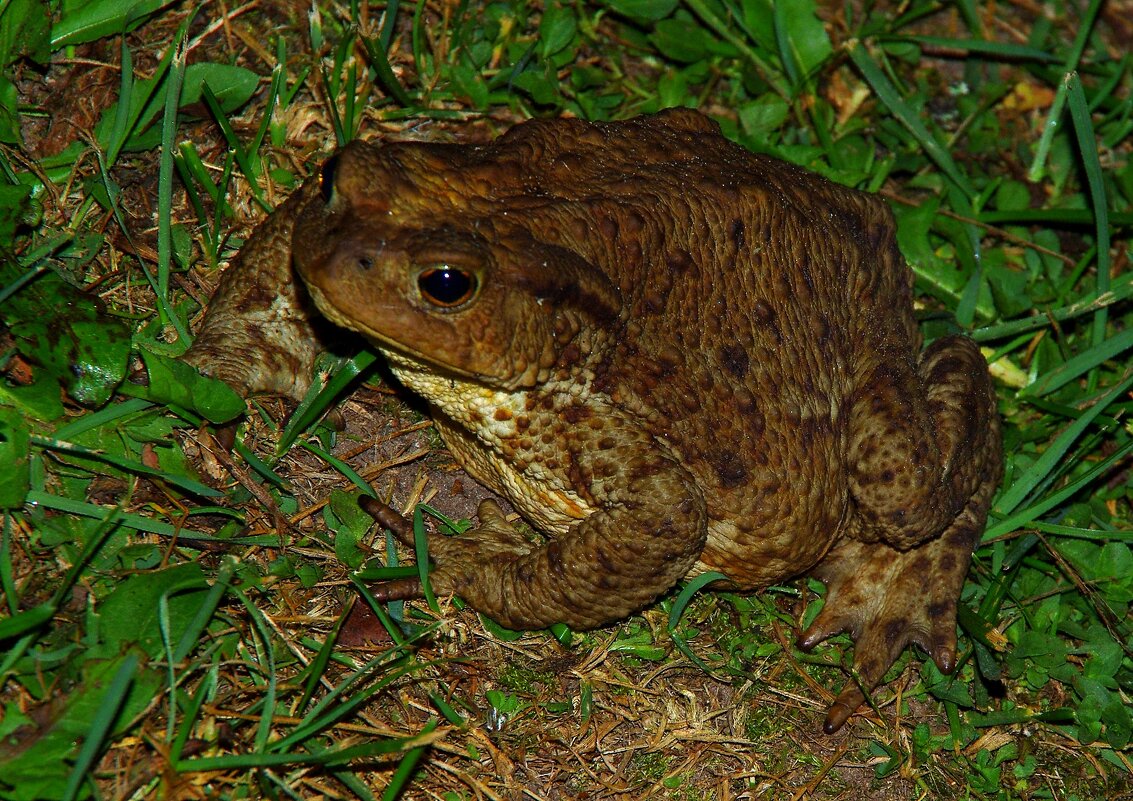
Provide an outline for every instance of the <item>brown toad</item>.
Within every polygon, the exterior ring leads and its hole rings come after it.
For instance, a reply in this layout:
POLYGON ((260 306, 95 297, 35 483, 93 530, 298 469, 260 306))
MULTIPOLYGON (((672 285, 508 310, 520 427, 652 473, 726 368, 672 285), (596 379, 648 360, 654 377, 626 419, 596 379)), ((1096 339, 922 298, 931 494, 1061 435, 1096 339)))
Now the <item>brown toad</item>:
MULTIPOLYGON (((479 526, 461 537, 431 539, 432 584, 511 628, 532 629, 562 621, 579 630, 603 625, 640 610, 688 576, 719 570, 739 589, 757 589, 809 571, 829 586, 825 608, 799 640, 806 649, 841 630, 853 634, 860 685, 851 680, 828 712, 826 730, 839 728, 908 643, 917 643, 947 672, 955 666, 955 604, 1000 471, 1000 440, 995 401, 985 361, 971 339, 950 335, 923 351, 912 305, 912 275, 895 247, 893 218, 882 201, 725 141, 712 121, 690 110, 675 110, 618 123, 548 120, 523 123, 487 146, 411 142, 351 143, 260 227, 224 278, 187 360, 245 392, 299 393, 329 327, 311 316, 310 300, 334 324, 360 332, 384 353, 395 376, 428 401, 447 446, 473 476, 511 501, 548 540, 534 545, 512 531, 495 504, 482 505, 479 526)), ((384 598, 420 593, 412 582, 384 588, 384 598)))

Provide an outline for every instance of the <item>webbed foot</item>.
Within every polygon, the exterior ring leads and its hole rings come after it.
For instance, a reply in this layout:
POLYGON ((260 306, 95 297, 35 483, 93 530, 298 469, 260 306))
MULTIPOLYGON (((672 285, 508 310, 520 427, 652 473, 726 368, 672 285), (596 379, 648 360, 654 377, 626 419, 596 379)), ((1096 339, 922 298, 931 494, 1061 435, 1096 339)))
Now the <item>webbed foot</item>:
MULTIPOLYGON (((475 528, 457 537, 429 536, 427 549, 434 564, 429 573, 430 586, 438 594, 460 594, 486 565, 495 565, 519 559, 538 547, 521 536, 514 526, 507 521, 504 511, 497 502, 487 499, 480 503, 477 510, 478 524, 475 528)), ((371 498, 364 497, 358 502, 379 524, 390 530, 399 541, 410 548, 414 547, 414 534, 412 524, 389 506, 371 498)), ((415 577, 378 583, 370 587, 375 599, 381 602, 419 598, 424 595, 420 580, 415 577)))
POLYGON ((798 640, 799 648, 809 651, 825 639, 845 631, 854 639, 854 670, 857 676, 846 684, 829 709, 823 728, 828 733, 836 732, 866 699, 865 692, 880 684, 886 672, 909 643, 916 644, 928 654, 943 673, 951 673, 956 667, 956 613, 958 600, 973 549, 984 520, 990 486, 978 493, 942 536, 903 552, 884 544, 847 540, 836 546, 812 572, 829 588, 824 608, 798 640))

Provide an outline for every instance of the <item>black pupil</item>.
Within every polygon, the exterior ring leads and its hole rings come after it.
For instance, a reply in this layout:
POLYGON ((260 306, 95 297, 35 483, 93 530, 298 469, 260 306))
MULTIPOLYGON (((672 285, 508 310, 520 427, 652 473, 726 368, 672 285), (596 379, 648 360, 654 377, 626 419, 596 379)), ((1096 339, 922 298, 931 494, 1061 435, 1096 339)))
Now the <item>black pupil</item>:
POLYGON ((335 175, 338 162, 338 155, 333 155, 323 163, 320 174, 320 186, 322 197, 325 203, 330 203, 333 197, 335 175))
POLYGON ((450 307, 458 305, 468 299, 472 294, 476 285, 475 277, 469 272, 446 266, 425 270, 418 278, 418 285, 424 297, 431 302, 442 307, 450 307))

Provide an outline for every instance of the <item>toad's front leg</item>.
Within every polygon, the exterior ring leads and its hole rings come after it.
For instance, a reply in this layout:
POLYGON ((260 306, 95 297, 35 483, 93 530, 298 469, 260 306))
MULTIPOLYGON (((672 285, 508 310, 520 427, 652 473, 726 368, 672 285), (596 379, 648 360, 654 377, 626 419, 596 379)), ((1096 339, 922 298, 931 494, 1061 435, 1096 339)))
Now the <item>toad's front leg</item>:
MULTIPOLYGON (((594 510, 563 535, 541 544, 531 544, 516 532, 493 501, 480 505, 478 526, 460 536, 430 538, 429 551, 436 567, 429 572, 433 589, 440 594, 454 593, 505 627, 524 630, 543 628, 561 622, 577 630, 590 629, 623 618, 647 606, 687 574, 702 550, 706 536, 707 516, 705 504, 688 471, 659 451, 620 452, 624 447, 594 447, 571 453, 573 471, 587 479, 594 510)), ((420 586, 414 580, 375 586, 374 596, 384 601, 420 595, 420 586)), ((404 539, 410 538, 389 511, 373 505, 369 509, 404 539)))
POLYGON ((204 373, 228 383, 246 396, 263 392, 300 399, 309 384, 314 360, 325 347, 327 323, 319 317, 292 268, 292 235, 295 213, 319 187, 308 183, 256 228, 222 278, 207 308, 206 317, 194 344, 181 358, 204 373))

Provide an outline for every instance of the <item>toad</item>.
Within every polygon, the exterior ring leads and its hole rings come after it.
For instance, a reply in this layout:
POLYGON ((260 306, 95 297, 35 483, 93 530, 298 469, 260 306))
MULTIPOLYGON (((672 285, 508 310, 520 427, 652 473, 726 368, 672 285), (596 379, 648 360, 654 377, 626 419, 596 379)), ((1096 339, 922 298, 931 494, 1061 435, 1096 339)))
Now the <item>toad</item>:
MULTIPOLYGON (((259 227, 224 276, 186 360, 244 392, 303 393, 315 358, 339 326, 360 333, 384 355, 394 376, 426 401, 446 445, 468 473, 509 501, 545 539, 535 543, 517 533, 494 502, 481 504, 478 525, 461 536, 429 539, 432 588, 455 595, 510 629, 539 629, 559 621, 579 630, 607 625, 649 605, 683 579, 714 570, 727 577, 716 585, 747 592, 808 572, 827 584, 826 605, 798 640, 804 650, 841 631, 853 636, 855 673, 827 712, 826 731, 839 729, 909 642, 924 649, 944 673, 955 668, 957 598, 1001 471, 999 423, 987 365, 973 340, 956 334, 924 348, 913 310, 913 278, 895 243, 893 218, 881 200, 726 141, 713 121, 691 110, 672 110, 623 122, 593 123, 570 119, 525 121, 488 145, 412 142, 350 143, 259 227)), ((416 580, 377 587, 381 599, 420 595, 416 580)))

